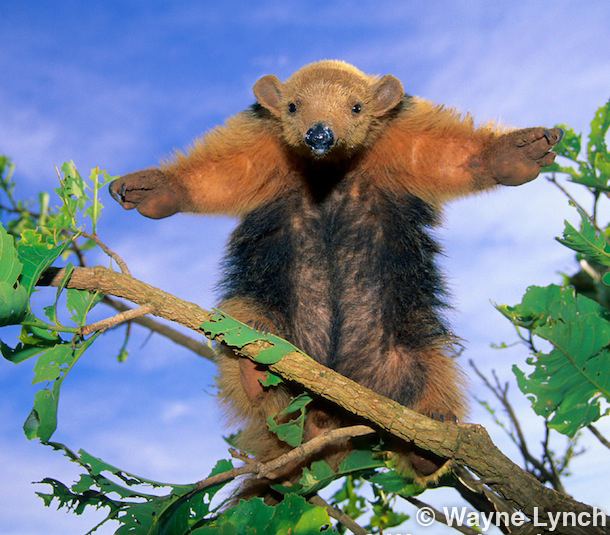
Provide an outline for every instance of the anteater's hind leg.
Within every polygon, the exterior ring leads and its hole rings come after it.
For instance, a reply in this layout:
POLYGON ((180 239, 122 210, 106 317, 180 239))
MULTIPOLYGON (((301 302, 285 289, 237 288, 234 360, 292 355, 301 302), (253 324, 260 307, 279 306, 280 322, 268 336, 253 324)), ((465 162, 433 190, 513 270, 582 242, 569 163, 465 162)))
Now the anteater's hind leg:
MULTIPOLYGON (((282 411, 288 404, 292 396, 298 392, 297 388, 293 389, 285 384, 275 387, 263 387, 259 380, 265 377, 265 368, 249 360, 238 356, 228 348, 222 348, 217 361, 219 372, 217 383, 219 390, 219 398, 227 413, 231 422, 243 426, 236 443, 239 448, 253 455, 256 461, 265 462, 276 458, 292 449, 289 445, 279 439, 268 429, 268 419, 282 411)), ((235 500, 246 499, 256 496, 264 497, 269 504, 275 502, 281 497, 270 488, 271 483, 291 484, 298 481, 303 467, 311 462, 312 457, 288 464, 272 473, 273 480, 268 478, 259 479, 253 478, 245 479, 235 497, 235 500)), ((262 331, 280 335, 274 323, 251 301, 243 299, 230 299, 220 304, 219 308, 236 319, 262 331)), ((333 416, 324 401, 316 400, 308 407, 304 430, 304 442, 329 430, 339 426, 339 420, 333 416)), ((335 444, 315 454, 315 458, 325 458, 333 465, 338 465, 339 451, 346 452, 346 447, 335 444)), ((279 417, 287 421, 295 415, 276 416, 276 423, 281 423, 279 417)))
MULTIPOLYGON (((414 410, 440 422, 455 422, 462 421, 467 415, 466 389, 464 376, 453 358, 447 355, 443 348, 431 348, 427 350, 417 352, 416 358, 421 368, 422 376, 421 394, 412 406, 414 410)), ((397 464, 399 469, 404 472, 411 472, 420 483, 424 483, 437 480, 449 467, 448 460, 431 453, 415 447, 402 448, 404 454, 399 459, 397 464)))

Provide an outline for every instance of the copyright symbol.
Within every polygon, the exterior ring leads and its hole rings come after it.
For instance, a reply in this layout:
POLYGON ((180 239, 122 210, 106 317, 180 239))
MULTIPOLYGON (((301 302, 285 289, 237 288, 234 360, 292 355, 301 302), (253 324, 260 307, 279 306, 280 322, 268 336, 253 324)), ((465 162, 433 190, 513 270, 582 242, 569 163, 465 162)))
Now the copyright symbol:
POLYGON ((430 526, 435 520, 435 515, 433 509, 430 507, 423 507, 417 511, 416 515, 416 519, 420 526, 430 526))

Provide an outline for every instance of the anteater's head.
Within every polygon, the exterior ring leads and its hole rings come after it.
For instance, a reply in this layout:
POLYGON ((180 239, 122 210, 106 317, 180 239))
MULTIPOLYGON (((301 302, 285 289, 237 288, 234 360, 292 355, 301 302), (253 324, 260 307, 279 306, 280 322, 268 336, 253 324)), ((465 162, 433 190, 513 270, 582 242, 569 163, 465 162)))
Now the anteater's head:
POLYGON ((253 90, 259 104, 268 110, 281 124, 284 137, 287 144, 317 158, 324 158, 331 154, 349 155, 366 146, 372 129, 379 125, 381 118, 397 107, 405 94, 399 80, 389 75, 380 78, 368 76, 349 64, 339 61, 328 60, 310 64, 300 69, 282 84, 275 75, 267 75, 256 82, 253 90))

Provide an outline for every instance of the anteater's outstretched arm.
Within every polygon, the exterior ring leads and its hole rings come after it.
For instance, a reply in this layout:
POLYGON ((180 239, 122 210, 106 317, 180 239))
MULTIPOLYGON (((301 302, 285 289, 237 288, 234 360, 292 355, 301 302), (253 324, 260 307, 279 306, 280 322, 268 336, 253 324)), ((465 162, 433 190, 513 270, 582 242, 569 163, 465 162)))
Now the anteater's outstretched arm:
POLYGON ((243 112, 229 119, 224 126, 216 128, 197 141, 187 154, 177 153, 173 159, 159 167, 130 173, 113 182, 110 186, 111 195, 126 209, 136 208, 143 215, 155 219, 167 217, 179 212, 218 213, 234 215, 245 213, 276 196, 286 187, 286 180, 290 173, 285 155, 280 146, 280 139, 273 124, 258 117, 252 112, 243 112))
POLYGON ((437 204, 449 199, 500 184, 513 186, 520 185, 536 178, 542 168, 554 162, 555 154, 550 151, 564 133, 558 128, 550 129, 539 127, 516 130, 502 130, 490 124, 475 128, 471 116, 463 117, 451 110, 414 97, 407 100, 404 108, 382 132, 363 161, 364 170, 377 181, 378 185, 391 191, 409 191, 430 202, 437 204))

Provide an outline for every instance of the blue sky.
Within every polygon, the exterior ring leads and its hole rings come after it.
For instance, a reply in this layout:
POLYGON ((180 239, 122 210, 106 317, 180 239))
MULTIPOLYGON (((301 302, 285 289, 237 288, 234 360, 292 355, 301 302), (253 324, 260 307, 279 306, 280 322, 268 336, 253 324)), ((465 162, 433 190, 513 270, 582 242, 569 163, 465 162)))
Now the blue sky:
MULTIPOLYGON (((55 166, 72 159, 84 175, 96 164, 115 176, 153 164, 253 102, 251 87, 260 76, 272 73, 284 78, 307 62, 329 58, 344 59, 369 73, 392 74, 400 78, 407 92, 471 112, 480 121, 492 119, 517 127, 564 123, 585 132, 595 109, 610 97, 610 6, 605 2, 488 2, 480 1, 194 2, 129 1, 57 2, 2 2, 0 22, 0 152, 14 158, 19 195, 30 196, 56 186, 55 166)), ((203 477, 222 452, 222 424, 213 399, 213 365, 136 328, 125 365, 115 362, 122 336, 111 336, 82 361, 63 386, 59 428, 54 438, 149 478, 187 483, 203 477)), ((453 326, 468 346, 462 364, 472 357, 483 370, 497 369, 507 378, 513 363, 524 361, 524 351, 518 348, 499 352, 489 348, 490 342, 513 341, 512 330, 489 303, 516 303, 528 285, 558 282, 558 271, 573 271, 572 256, 552 239, 561 233, 564 218, 577 219, 560 194, 542 179, 532 184, 459 201, 446 208, 444 228, 438 233, 448 255, 442 260, 454 299, 453 326)), ((206 307, 213 306, 220 254, 234 222, 230 218, 181 215, 155 222, 121 210, 108 196, 99 235, 126 260, 135 277, 206 307)), ((82 519, 43 508, 30 483, 50 475, 69 483, 75 473, 62 457, 24 438, 20 427, 32 404, 31 365, 16 366, 0 362, 0 460, 4 476, 0 480, 0 512, 7 535, 78 533, 93 525, 96 514, 82 519)), ((608 477, 599 478, 601 449, 593 443, 589 460, 577 460, 567 488, 580 500, 610 508, 598 490, 608 477)), ((471 419, 486 424, 495 440, 518 461, 519 455, 476 406, 471 419)), ((538 442, 536 420, 526 420, 525 429, 538 442)), ((527 405, 514 388, 515 405, 527 414, 527 405)), ((474 395, 487 395, 473 378, 471 388, 474 395)), ((425 533, 446 533, 434 527, 425 533)), ((458 503, 451 495, 444 503, 458 503)))

